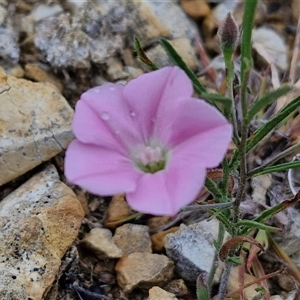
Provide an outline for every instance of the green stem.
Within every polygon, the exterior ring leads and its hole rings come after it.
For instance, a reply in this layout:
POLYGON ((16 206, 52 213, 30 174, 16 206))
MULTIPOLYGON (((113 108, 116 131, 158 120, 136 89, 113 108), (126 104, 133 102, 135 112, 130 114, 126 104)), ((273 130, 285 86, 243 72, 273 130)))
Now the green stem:
POLYGON ((223 160, 222 164, 223 174, 223 178, 221 183, 220 184, 220 188, 223 195, 227 195, 228 193, 228 187, 230 172, 230 170, 228 166, 228 162, 226 156, 223 160))
POLYGON ((224 50, 223 55, 224 53, 224 58, 226 70, 227 90, 227 95, 231 100, 231 119, 230 117, 233 126, 234 136, 236 137, 240 136, 238 134, 238 128, 236 116, 236 111, 235 106, 233 89, 234 73, 233 53, 226 53, 224 50))
MULTIPOLYGON (((208 287, 210 291, 211 289, 218 264, 218 255, 219 249, 216 249, 214 255, 212 267, 208 276, 208 287)), ((219 221, 218 235, 216 243, 218 245, 221 247, 222 246, 225 234, 225 229, 222 223, 220 222, 219 221)))
POLYGON ((208 177, 206 177, 205 186, 211 193, 215 199, 216 202, 225 202, 221 200, 224 198, 222 192, 214 181, 208 177))

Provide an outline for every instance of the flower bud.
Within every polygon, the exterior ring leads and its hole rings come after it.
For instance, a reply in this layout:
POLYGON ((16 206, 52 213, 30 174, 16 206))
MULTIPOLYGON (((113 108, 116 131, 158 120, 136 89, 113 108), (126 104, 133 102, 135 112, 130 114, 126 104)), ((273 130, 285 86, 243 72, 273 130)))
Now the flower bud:
POLYGON ((227 52, 231 52, 231 55, 237 46, 239 37, 239 29, 231 13, 228 13, 226 18, 222 25, 220 27, 218 31, 219 39, 220 37, 220 42, 223 53, 227 52))

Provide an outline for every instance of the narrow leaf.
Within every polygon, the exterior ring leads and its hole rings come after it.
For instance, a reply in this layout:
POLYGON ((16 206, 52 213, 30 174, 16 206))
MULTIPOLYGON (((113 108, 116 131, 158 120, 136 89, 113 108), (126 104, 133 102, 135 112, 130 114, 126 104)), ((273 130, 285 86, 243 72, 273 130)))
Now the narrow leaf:
MULTIPOLYGON (((264 211, 257 217, 252 220, 256 222, 262 223, 269 219, 279 212, 289 207, 294 205, 298 202, 300 201, 300 190, 293 198, 289 200, 285 200, 282 202, 264 211)), ((252 230, 253 229, 249 229, 245 228, 246 229, 241 230, 240 234, 242 235, 246 235, 250 233, 252 230)))
POLYGON ((254 103, 249 110, 246 118, 248 123, 252 120, 257 113, 270 104, 275 100, 280 97, 291 91, 292 88, 289 86, 285 86, 278 88, 278 89, 267 94, 260 98, 256 101, 254 103))
POLYGON ((196 289, 197 297, 198 300, 210 300, 208 288, 207 282, 206 284, 205 274, 200 274, 197 279, 196 289))
POLYGON ((202 98, 210 102, 217 102, 224 105, 225 106, 231 107, 232 100, 230 98, 223 96, 219 94, 203 93, 201 94, 201 98, 202 98))
POLYGON ((293 113, 294 112, 300 107, 300 96, 298 96, 292 101, 288 104, 271 119, 257 130, 255 131, 253 135, 249 140, 247 144, 246 150, 248 152, 255 146, 269 133, 283 120, 293 113))
POLYGON ((150 60, 142 48, 140 40, 136 37, 134 37, 134 46, 135 50, 137 53, 138 58, 144 63, 152 70, 157 70, 159 69, 157 65, 150 60))
POLYGON ((254 230, 255 229, 259 229, 271 232, 281 232, 283 231, 279 228, 266 225, 262 223, 257 222, 252 220, 241 220, 237 222, 237 225, 241 226, 245 226, 246 228, 254 230))
POLYGON ((244 2, 245 8, 244 6, 244 11, 242 27, 241 51, 241 77, 242 75, 241 81, 244 82, 245 71, 250 68, 251 68, 252 64, 252 31, 255 13, 258 0, 249 0, 244 2))
POLYGON ((172 60, 174 64, 178 66, 185 71, 188 76, 191 80, 193 84, 195 91, 200 95, 206 91, 205 87, 200 83, 197 77, 194 72, 190 69, 182 59, 181 57, 167 40, 162 38, 159 41, 171 60, 172 60))
POLYGON ((254 174, 253 175, 253 176, 257 176, 265 174, 267 174, 275 172, 284 171, 290 169, 299 168, 300 166, 300 161, 293 161, 291 162, 280 164, 277 165, 264 168, 263 170, 254 174))

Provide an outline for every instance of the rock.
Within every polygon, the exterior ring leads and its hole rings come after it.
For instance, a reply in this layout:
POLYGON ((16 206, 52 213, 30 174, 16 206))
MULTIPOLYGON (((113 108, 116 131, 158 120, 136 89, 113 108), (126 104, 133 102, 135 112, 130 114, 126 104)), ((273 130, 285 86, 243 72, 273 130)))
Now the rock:
POLYGON ((114 1, 95 1, 95 4, 88 2, 77 8, 72 18, 66 14, 62 14, 58 17, 54 17, 42 20, 36 30, 35 45, 44 55, 46 59, 52 66, 63 68, 69 67, 84 68, 90 68, 91 62, 96 64, 104 63, 110 58, 122 53, 124 48, 128 47, 133 49, 133 35, 140 38, 144 47, 153 44, 158 38, 165 37, 172 39, 183 37, 194 39, 197 33, 196 27, 185 15, 176 3, 163 1, 159 2, 141 1, 143 0, 134 1, 116 0, 114 1), (180 26, 176 25, 180 22, 180 26))
POLYGON ((175 262, 176 270, 181 276, 184 279, 191 282, 195 282, 200 273, 209 273, 213 263, 213 254, 215 251, 214 242, 217 238, 218 232, 218 222, 215 218, 209 221, 203 221, 187 226, 183 224, 180 225, 180 229, 176 233, 168 234, 165 238, 165 247, 168 258, 169 257, 175 262))
POLYGON ((107 67, 107 73, 111 79, 111 80, 115 82, 115 81, 123 79, 127 79, 129 76, 129 74, 124 70, 122 62, 119 59, 112 57, 108 59, 106 63, 107 67))
POLYGON ((59 91, 62 92, 63 90, 63 86, 61 82, 56 78, 41 67, 39 65, 35 64, 30 64, 30 63, 25 65, 25 77, 34 81, 39 82, 47 82, 52 84, 56 86, 59 91))
POLYGON ((125 7, 117 1, 106 1, 96 5, 88 1, 74 11, 74 16, 71 18, 68 14, 63 14, 58 17, 49 18, 42 21, 36 30, 37 34, 35 40, 36 47, 44 53, 46 59, 52 66, 57 67, 90 68, 90 62, 97 63, 103 63, 109 58, 114 56, 124 48, 124 34, 127 28, 127 21, 125 17, 125 7))
POLYGON ((132 13, 127 15, 130 16, 129 25, 130 41, 134 35, 141 39, 142 45, 146 47, 152 44, 162 37, 168 38, 172 40, 185 37, 191 40, 195 39, 196 34, 199 34, 194 23, 188 19, 178 4, 173 1, 148 1, 138 0, 133 2, 129 1, 126 3, 128 4, 127 9, 132 13))
POLYGON ((177 279, 173 280, 163 287, 164 289, 164 290, 168 291, 168 292, 173 294, 177 297, 186 297, 189 293, 188 289, 185 283, 182 279, 177 279))
POLYGON ((262 175, 254 177, 251 180, 251 186, 253 190, 252 195, 252 200, 263 205, 266 205, 266 194, 268 190, 272 183, 272 181, 268 173, 264 175, 262 175))
POLYGON ((230 13, 234 13, 234 12, 238 6, 241 2, 240 0, 238 1, 223 1, 216 6, 215 7, 212 12, 213 12, 213 16, 216 20, 219 23, 225 20, 227 14, 230 13))
POLYGON ((0 202, 0 242, 1 246, 0 251, 0 299, 9 299, 22 300, 27 299, 38 300, 43 299, 56 277, 58 273, 63 255, 77 236, 84 214, 83 210, 73 191, 61 182, 54 166, 49 165, 45 170, 34 176, 0 202))
POLYGON ((120 194, 113 196, 109 204, 109 206, 106 213, 105 222, 104 224, 106 228, 113 229, 115 229, 119 224, 123 220, 129 217, 134 212, 126 202, 123 194, 120 194))
POLYGON ((169 222, 172 218, 171 216, 153 216, 146 221, 146 225, 148 226, 150 230, 154 230, 164 225, 169 222))
MULTIPOLYGON (((240 276, 238 272, 239 267, 234 267, 236 268, 232 268, 228 282, 227 287, 227 293, 230 293, 240 288, 240 276)), ((261 287, 257 284, 253 284, 243 290, 244 299, 247 300, 251 300, 255 297, 257 297, 260 295, 259 291, 259 287, 261 287)), ((252 276, 248 274, 243 272, 244 276, 244 285, 245 285, 253 281, 253 277, 252 276)), ((232 299, 236 299, 236 300, 240 299, 240 295, 237 293, 233 295, 232 294, 232 299)))
POLYGON ((210 8, 206 0, 181 0, 181 5, 184 11, 192 18, 196 20, 201 19, 209 15, 211 12, 210 8))
POLYGON ((260 60, 256 63, 267 66, 271 63, 275 65, 279 70, 283 72, 287 70, 288 64, 288 51, 287 46, 284 41, 283 37, 278 34, 277 32, 270 28, 266 27, 261 27, 253 30, 252 35, 252 40, 253 47, 259 55, 260 60))
POLYGON ((174 295, 170 293, 165 291, 159 287, 155 286, 149 290, 149 296, 147 300, 176 300, 178 299, 174 295))
POLYGON ((2 66, 2 67, 8 75, 19 78, 23 78, 25 73, 24 69, 22 68, 20 64, 15 64, 13 65, 9 64, 5 64, 5 62, 2 66))
POLYGON ((285 300, 279 295, 272 295, 270 298, 270 300, 285 300))
POLYGON ((278 285, 285 291, 290 292, 294 290, 295 290, 295 284, 294 279, 290 274, 286 274, 284 273, 277 276, 278 281, 278 285))
POLYGON ((152 253, 151 242, 147 226, 132 224, 126 224, 117 228, 115 234, 113 238, 114 243, 122 250, 123 257, 135 252, 145 252, 152 253))
POLYGON ((279 245, 286 254, 291 257, 294 263, 299 267, 300 267, 300 238, 299 240, 300 232, 300 215, 297 209, 290 207, 285 210, 286 215, 287 213, 287 218, 289 221, 283 234, 274 234, 274 236, 279 245))
POLYGON ((162 252, 164 249, 164 239, 167 234, 173 233, 177 231, 178 231, 179 227, 177 226, 175 227, 171 227, 170 229, 163 231, 158 232, 152 235, 151 234, 152 248, 154 252, 162 252))
POLYGON ((70 126, 73 114, 73 111, 61 94, 52 85, 44 83, 36 83, 6 75, 2 69, 0 69, 0 171, 0 185, 14 179, 54 156, 64 149, 73 138, 70 126))
POLYGON ((5 61, 15 64, 19 61, 20 50, 18 44, 18 34, 17 30, 13 26, 13 22, 11 18, 12 12, 9 11, 9 7, 10 3, 6 1, 1 1, 0 6, 0 38, 1 42, 0 53, 0 57, 5 61))
MULTIPOLYGON (((177 38, 179 39, 169 40, 169 42, 174 48, 182 58, 185 63, 186 63, 188 67, 194 70, 198 67, 198 62, 196 58, 194 49, 193 48, 189 39, 185 38, 177 38)), ((171 59, 168 56, 160 44, 144 52, 146 53, 146 54, 150 59, 152 61, 160 67, 168 66, 173 64, 171 59)))
POLYGON ((87 234, 86 235, 82 241, 81 240, 80 246, 85 248, 89 250, 94 253, 97 257, 98 259, 111 258, 118 258, 122 257, 122 250, 117 246, 116 245, 112 239, 112 234, 109 229, 99 228, 94 228, 87 234))
POLYGON ((161 286, 170 280, 173 274, 174 266, 173 261, 163 255, 153 254, 145 252, 135 252, 126 257, 121 258, 116 265, 117 280, 120 287, 127 293, 131 292, 134 288, 143 288, 148 289, 155 285, 161 286))
POLYGON ((35 22, 38 22, 42 20, 50 17, 57 14, 62 12, 63 11, 62 7, 58 4, 51 5, 39 4, 34 8, 34 9, 31 15, 35 22))

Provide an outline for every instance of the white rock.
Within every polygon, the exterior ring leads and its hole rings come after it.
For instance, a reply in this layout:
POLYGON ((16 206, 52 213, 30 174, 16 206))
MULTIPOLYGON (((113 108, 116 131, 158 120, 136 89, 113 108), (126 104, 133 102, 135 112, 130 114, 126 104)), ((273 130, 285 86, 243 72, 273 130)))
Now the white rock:
POLYGON ((0 299, 7 299, 22 300, 26 299, 39 300, 43 298, 57 276, 63 255, 77 236, 84 214, 80 203, 71 189, 61 182, 54 166, 50 165, 42 172, 34 176, 0 202, 0 224, 1 228, 0 235, 0 299))
MULTIPOLYGON (((215 218, 209 221, 203 221, 187 226, 181 223, 180 228, 177 232, 169 234, 165 237, 165 247, 167 256, 171 258, 175 263, 176 270, 181 276, 184 279, 191 282, 195 282, 200 273, 209 273, 213 263, 215 248, 213 242, 217 239, 218 231, 218 222, 215 218)), ((220 275, 218 270, 218 276, 220 275)))
POLYGON ((63 11, 62 7, 58 4, 50 5, 39 4, 39 5, 35 7, 32 13, 32 15, 33 19, 37 22, 43 19, 50 17, 59 13, 63 11))
POLYGON ((268 63, 272 63, 278 68, 282 71, 286 70, 288 66, 288 50, 283 38, 277 32, 270 28, 266 27, 261 27, 252 30, 253 47, 268 63))
POLYGON ((0 69, 0 171, 0 185, 14 179, 54 156, 67 146, 73 138, 70 126, 73 114, 73 111, 67 102, 54 86, 46 83, 36 83, 6 75, 2 69, 0 69))

